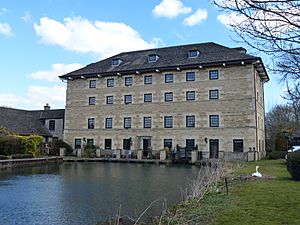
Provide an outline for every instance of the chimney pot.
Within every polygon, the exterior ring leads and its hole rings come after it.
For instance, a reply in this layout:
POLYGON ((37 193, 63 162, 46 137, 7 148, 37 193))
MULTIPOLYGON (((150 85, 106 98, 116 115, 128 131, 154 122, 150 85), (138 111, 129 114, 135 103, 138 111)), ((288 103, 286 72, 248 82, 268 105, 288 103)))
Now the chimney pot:
POLYGON ((44 105, 44 110, 50 110, 51 107, 50 107, 48 103, 46 103, 45 107, 44 105))

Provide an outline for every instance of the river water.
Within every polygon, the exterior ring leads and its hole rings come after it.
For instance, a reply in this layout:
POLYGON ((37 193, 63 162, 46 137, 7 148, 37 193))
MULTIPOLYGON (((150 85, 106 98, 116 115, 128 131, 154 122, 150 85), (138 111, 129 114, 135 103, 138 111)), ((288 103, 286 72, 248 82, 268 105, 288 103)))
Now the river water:
POLYGON ((144 164, 90 162, 88 163, 67 163, 59 164, 0 171, 0 224, 10 225, 14 224, 39 225, 52 225, 61 224, 65 225, 88 224, 94 224, 102 221, 106 221, 113 217, 120 209, 121 215, 127 215, 136 219, 141 213, 146 208, 154 201, 153 207, 145 214, 144 220, 154 215, 158 215, 167 204, 168 207, 177 203, 181 200, 181 190, 186 188, 189 181, 197 176, 199 168, 192 166, 175 166, 144 164))

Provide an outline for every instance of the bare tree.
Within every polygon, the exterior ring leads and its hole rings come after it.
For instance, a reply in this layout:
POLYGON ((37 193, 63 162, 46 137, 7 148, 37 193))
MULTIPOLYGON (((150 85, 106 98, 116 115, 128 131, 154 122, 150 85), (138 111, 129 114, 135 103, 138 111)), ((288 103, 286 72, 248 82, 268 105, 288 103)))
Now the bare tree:
POLYGON ((287 105, 277 105, 266 114, 265 122, 266 128, 266 148, 268 152, 273 151, 275 148, 276 139, 280 136, 283 136, 283 132, 288 131, 289 133, 293 133, 297 127, 296 119, 293 108, 291 106, 287 105))
POLYGON ((293 88, 290 88, 287 82, 287 88, 286 95, 281 97, 287 100, 287 104, 289 105, 293 112, 294 116, 294 122, 295 122, 297 126, 299 126, 300 114, 300 86, 297 84, 295 84, 293 88))
POLYGON ((271 69, 280 74, 283 79, 294 79, 298 82, 300 78, 300 1, 282 0, 212 0, 215 4, 226 12, 229 20, 229 25, 233 28, 235 32, 243 41, 253 48, 259 51, 267 54, 273 56, 273 65, 271 69))

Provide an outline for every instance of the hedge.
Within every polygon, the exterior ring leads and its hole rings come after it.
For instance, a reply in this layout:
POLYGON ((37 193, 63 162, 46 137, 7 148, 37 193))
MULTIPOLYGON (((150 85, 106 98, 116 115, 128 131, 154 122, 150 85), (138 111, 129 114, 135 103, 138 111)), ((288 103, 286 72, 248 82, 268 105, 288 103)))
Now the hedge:
POLYGON ((58 140, 53 140, 53 141, 51 145, 50 155, 57 155, 55 156, 59 155, 59 149, 62 148, 66 148, 66 152, 68 156, 69 155, 71 154, 73 150, 71 146, 62 140, 60 139, 58 140))
POLYGON ((286 155, 286 151, 273 151, 269 153, 268 156, 269 159, 283 159, 285 156, 286 155))
POLYGON ((22 154, 23 152, 22 140, 18 137, 20 136, 11 135, 7 135, 5 136, 0 136, 0 155, 7 155, 18 154, 22 154))
POLYGON ((33 155, 34 157, 38 157, 40 155, 40 151, 39 147, 41 144, 43 140, 43 137, 36 135, 32 135, 28 136, 20 136, 24 150, 24 153, 33 155))
POLYGON ((293 180, 300 181, 300 151, 295 151, 297 152, 289 153, 288 152, 287 163, 287 169, 291 176, 293 180))
POLYGON ((6 135, 4 136, 0 136, 0 155, 4 155, 25 154, 30 154, 35 157, 39 156, 40 154, 40 150, 39 148, 43 140, 43 137, 35 135, 26 136, 10 135, 6 135))

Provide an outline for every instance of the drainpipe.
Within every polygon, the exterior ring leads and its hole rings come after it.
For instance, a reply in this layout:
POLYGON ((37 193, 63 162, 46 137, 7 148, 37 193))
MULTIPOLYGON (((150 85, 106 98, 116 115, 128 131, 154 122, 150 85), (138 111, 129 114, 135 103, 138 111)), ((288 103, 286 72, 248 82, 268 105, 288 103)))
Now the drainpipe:
MULTIPOLYGON (((257 121, 258 123, 257 118, 257 101, 256 103, 257 99, 256 86, 256 75, 255 71, 254 67, 255 68, 253 64, 254 74, 253 78, 254 84, 254 102, 255 106, 254 104, 255 110, 255 131, 256 139, 255 137, 256 143, 255 142, 256 150, 258 150, 258 129, 257 125, 258 127, 257 121)), ((255 156, 255 152, 254 150, 254 154, 255 156)))

